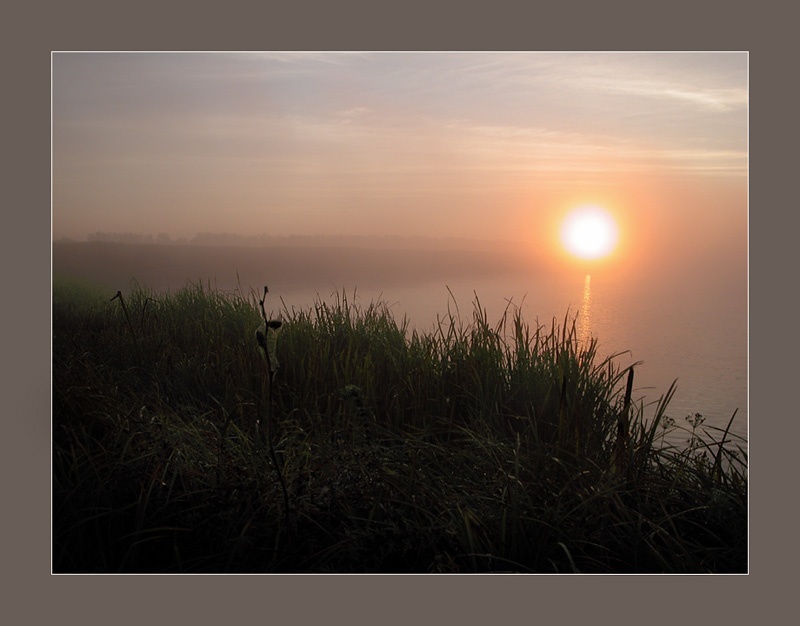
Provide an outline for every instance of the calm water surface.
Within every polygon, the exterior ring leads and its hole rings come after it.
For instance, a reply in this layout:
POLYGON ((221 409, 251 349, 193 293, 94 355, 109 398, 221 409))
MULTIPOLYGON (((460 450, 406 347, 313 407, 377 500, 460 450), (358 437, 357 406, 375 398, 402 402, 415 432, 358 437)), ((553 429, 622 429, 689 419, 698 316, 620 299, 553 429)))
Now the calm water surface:
MULTIPOLYGON (((532 324, 551 326, 554 317, 561 325, 566 314, 575 315, 580 338, 597 338, 600 358, 615 354, 620 367, 640 362, 635 371, 634 399, 643 399, 648 417, 654 413, 655 404, 675 380, 677 388, 665 414, 685 425, 686 415, 700 413, 706 418, 705 425, 724 429, 732 415, 737 413, 730 431, 746 440, 748 431, 747 392, 747 318, 746 297, 743 289, 732 289, 714 281, 692 283, 677 281, 671 287, 611 282, 600 277, 584 275, 568 280, 517 277, 504 279, 461 280, 446 284, 437 281, 382 289, 356 289, 356 301, 365 304, 375 300, 386 301, 397 318, 408 317, 413 327, 422 330, 433 328, 438 315, 459 311, 464 322, 471 321, 476 293, 492 324, 500 319, 509 301, 520 306, 525 320, 532 324)), ((310 306, 318 296, 327 301, 336 289, 303 291, 274 294, 273 308, 280 307, 279 294, 288 308, 310 306)), ((665 440, 675 445, 683 445, 688 435, 682 432, 675 432, 665 440)), ((352 299, 354 291, 348 290, 348 298, 352 299)))
MULTIPOLYGON (((742 254, 725 263, 708 253, 701 262, 678 264, 679 258, 662 263, 662 269, 640 270, 639 278, 617 279, 601 272, 560 274, 541 268, 537 272, 518 269, 531 266, 514 259, 496 262, 497 256, 456 253, 321 250, 307 249, 250 250, 194 247, 173 248, 79 245, 54 246, 53 269, 95 280, 113 291, 124 287, 132 277, 157 290, 183 288, 188 277, 213 278, 213 284, 222 291, 263 289, 264 280, 269 281, 268 307, 276 314, 281 306, 307 308, 318 298, 329 301, 334 293, 344 291, 351 300, 355 289, 357 302, 385 301, 398 318, 407 316, 412 326, 422 331, 433 329, 438 315, 459 311, 464 323, 471 321, 476 293, 493 326, 511 301, 520 308, 527 323, 550 326, 554 318, 562 325, 566 314, 575 315, 580 338, 597 338, 600 358, 623 352, 616 360, 622 368, 636 362, 634 397, 649 405, 645 415, 652 415, 657 401, 677 378, 677 390, 666 412, 681 425, 688 414, 701 413, 706 419, 705 425, 723 429, 737 410, 731 431, 743 438, 748 434, 746 265, 742 254)), ((681 445, 687 436, 677 432, 668 442, 681 445)))

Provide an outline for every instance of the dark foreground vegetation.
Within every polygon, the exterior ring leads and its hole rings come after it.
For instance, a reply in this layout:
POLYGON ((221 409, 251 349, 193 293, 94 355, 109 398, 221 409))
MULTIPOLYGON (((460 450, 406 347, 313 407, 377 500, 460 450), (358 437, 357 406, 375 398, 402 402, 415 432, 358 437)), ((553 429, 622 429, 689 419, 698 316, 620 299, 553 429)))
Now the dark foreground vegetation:
MULTIPOLYGON (((412 332, 380 304, 357 305, 342 294, 307 311, 280 311, 281 328, 268 330, 262 355, 254 332, 264 323, 259 294, 223 294, 196 285, 166 296, 135 288, 126 294, 93 296, 60 279, 53 284, 53 572, 90 572, 455 572, 588 573, 651 572, 747 572, 747 455, 728 432, 702 427, 698 416, 680 425, 663 418, 671 390, 657 403, 655 420, 644 420, 645 406, 630 397, 629 372, 609 360, 596 362, 596 344, 578 344, 572 323, 529 327, 513 309, 496 325, 490 324, 476 299, 473 313, 463 323, 455 307, 432 332, 412 332), (679 450, 663 442, 665 430, 685 427, 690 444, 679 450)), ((266 310, 280 308, 271 293, 266 295, 266 310)))

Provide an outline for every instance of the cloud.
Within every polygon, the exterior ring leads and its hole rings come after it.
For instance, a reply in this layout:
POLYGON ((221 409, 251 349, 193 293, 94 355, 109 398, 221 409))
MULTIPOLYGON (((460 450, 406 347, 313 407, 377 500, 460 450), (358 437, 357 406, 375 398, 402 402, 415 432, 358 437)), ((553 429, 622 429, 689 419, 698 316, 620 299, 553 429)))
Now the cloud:
POLYGON ((234 210, 238 206, 281 206, 302 216, 308 207, 365 206, 389 198, 400 212, 404 201, 424 207, 473 196, 486 206, 498 197, 634 174, 664 171, 739 178, 747 172, 745 57, 702 55, 630 55, 535 53, 391 54, 203 53, 176 55, 57 55, 53 68, 53 164, 54 203, 60 221, 66 197, 71 207, 129 208, 182 206, 184 212, 234 210))
POLYGON ((370 114, 372 111, 370 108, 362 106, 357 106, 341 111, 337 112, 336 115, 344 119, 348 122, 354 119, 362 118, 370 114))
POLYGON ((699 108, 717 111, 725 111, 742 110, 747 106, 748 98, 747 90, 743 88, 703 88, 680 84, 668 81, 589 79, 588 86, 597 90, 644 97, 651 99, 664 100, 672 100, 699 108))

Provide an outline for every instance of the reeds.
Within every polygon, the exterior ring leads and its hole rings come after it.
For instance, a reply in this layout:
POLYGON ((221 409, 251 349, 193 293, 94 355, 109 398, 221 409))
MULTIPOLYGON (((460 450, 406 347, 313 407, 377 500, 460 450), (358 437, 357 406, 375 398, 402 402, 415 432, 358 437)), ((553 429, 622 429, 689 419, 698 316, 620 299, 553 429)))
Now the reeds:
POLYGON ((476 296, 471 322, 464 323, 456 306, 427 333, 396 319, 384 303, 361 304, 343 292, 306 310, 281 310, 282 327, 273 348, 281 367, 276 371, 260 357, 254 331, 271 319, 257 295, 223 294, 198 284, 175 293, 160 296, 134 286, 130 293, 86 311, 54 299, 53 390, 53 566, 55 571, 312 572, 742 572, 747 570, 747 458, 726 430, 699 438, 697 420, 687 432, 694 443, 680 450, 664 444, 664 411, 674 389, 663 395, 651 420, 645 419, 645 405, 625 388, 633 369, 616 367, 615 357, 597 360, 597 343, 577 341, 574 320, 529 326, 512 306, 492 325, 476 296), (270 455, 259 451, 258 424, 267 418, 270 455))

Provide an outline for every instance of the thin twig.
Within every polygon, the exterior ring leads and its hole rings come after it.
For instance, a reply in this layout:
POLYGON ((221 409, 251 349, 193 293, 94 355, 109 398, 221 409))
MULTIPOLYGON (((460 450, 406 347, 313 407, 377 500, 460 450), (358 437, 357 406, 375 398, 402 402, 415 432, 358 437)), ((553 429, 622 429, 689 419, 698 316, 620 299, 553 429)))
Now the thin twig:
POLYGON ((629 445, 630 425, 629 416, 634 376, 634 368, 631 366, 628 373, 625 396, 622 411, 618 419, 617 449, 616 452, 616 470, 623 472, 627 466, 626 460, 629 452, 629 445))
POLYGON ((261 338, 257 332, 257 338, 265 355, 267 367, 267 392, 266 415, 266 436, 268 445, 268 449, 280 483, 284 500, 284 516, 288 528, 289 514, 289 502, 288 493, 283 476, 278 463, 273 443, 272 428, 272 388, 274 373, 272 365, 267 336, 271 328, 274 332, 280 325, 280 323, 268 320, 265 309, 264 304, 268 291, 268 287, 264 286, 264 295, 260 301, 262 316, 264 320, 264 332, 261 338))
POLYGON ((119 298, 126 320, 129 329, 134 340, 136 342, 136 337, 129 314, 128 309, 125 302, 121 291, 118 291, 116 295, 109 300, 112 301, 119 298))

